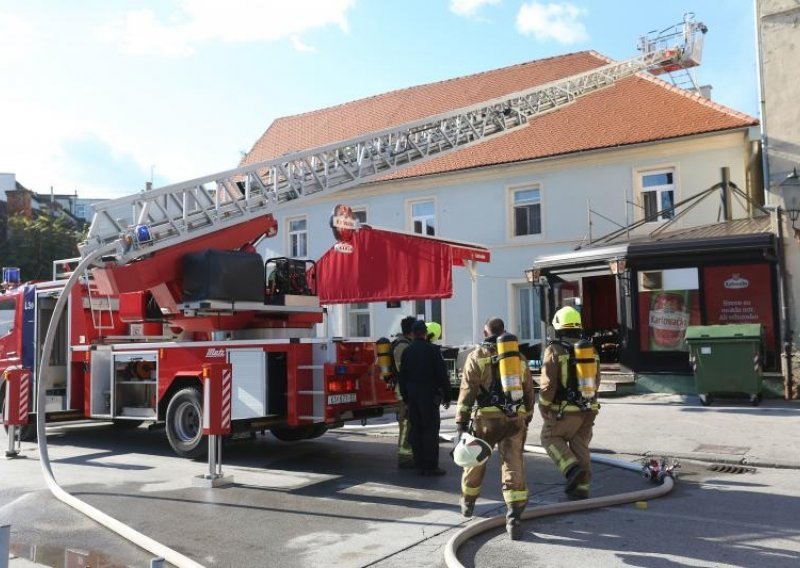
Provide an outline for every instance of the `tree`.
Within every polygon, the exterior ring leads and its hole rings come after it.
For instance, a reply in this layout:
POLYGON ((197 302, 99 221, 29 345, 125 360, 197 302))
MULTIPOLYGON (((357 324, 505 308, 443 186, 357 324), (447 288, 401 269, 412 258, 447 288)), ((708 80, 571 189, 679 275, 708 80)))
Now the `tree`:
POLYGON ((83 238, 83 234, 70 226, 64 219, 41 216, 35 219, 29 219, 19 214, 8 219, 7 238, 0 248, 0 266, 11 266, 20 267, 22 281, 39 280, 50 280, 52 276, 52 261, 79 256, 77 245, 83 238))

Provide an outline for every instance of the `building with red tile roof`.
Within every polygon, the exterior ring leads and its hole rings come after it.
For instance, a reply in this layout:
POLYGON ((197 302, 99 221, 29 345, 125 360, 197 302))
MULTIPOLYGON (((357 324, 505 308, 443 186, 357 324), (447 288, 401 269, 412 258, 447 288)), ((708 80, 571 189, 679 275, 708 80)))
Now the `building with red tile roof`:
MULTIPOLYGON (((276 212, 282 235, 265 243, 265 255, 319 258, 333 243, 327 224, 331 209, 337 202, 347 203, 369 224, 413 231, 423 231, 447 238, 481 243, 492 248, 492 263, 480 268, 478 307, 481 317, 499 314, 524 342, 537 343, 543 339, 536 320, 539 300, 524 279, 522 271, 539 254, 563 251, 646 216, 645 231, 670 220, 672 205, 719 183, 722 169, 727 167, 731 181, 745 193, 759 195, 757 119, 643 73, 581 97, 566 106, 533 119, 524 128, 394 172, 361 186, 294 205, 290 202, 276 212)), ((476 104, 600 67, 610 61, 594 51, 584 51, 388 92, 326 108, 274 120, 243 159, 241 165, 252 164, 293 152, 329 144, 476 104)), ((330 309, 330 335, 387 335, 397 331, 401 317, 411 313, 444 323, 444 340, 451 344, 469 343, 480 330, 471 330, 469 275, 462 271, 454 276, 454 297, 444 301, 403 302, 398 308, 372 304, 330 309)), ((718 205, 707 200, 676 223, 676 229, 715 221, 718 205)), ((749 206, 739 202, 733 205, 734 217, 746 217, 749 206)))

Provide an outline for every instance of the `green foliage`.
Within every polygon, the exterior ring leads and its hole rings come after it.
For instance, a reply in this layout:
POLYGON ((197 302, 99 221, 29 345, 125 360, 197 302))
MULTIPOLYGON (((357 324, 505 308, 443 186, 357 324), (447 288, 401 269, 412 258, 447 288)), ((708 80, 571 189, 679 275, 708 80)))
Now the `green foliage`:
POLYGON ((52 276, 52 261, 79 256, 77 245, 83 238, 83 234, 71 227, 64 219, 41 216, 35 219, 29 219, 23 216, 17 215, 8 219, 6 240, 0 246, 0 266, 15 266, 21 268, 21 277, 23 281, 38 280, 50 280, 52 276))

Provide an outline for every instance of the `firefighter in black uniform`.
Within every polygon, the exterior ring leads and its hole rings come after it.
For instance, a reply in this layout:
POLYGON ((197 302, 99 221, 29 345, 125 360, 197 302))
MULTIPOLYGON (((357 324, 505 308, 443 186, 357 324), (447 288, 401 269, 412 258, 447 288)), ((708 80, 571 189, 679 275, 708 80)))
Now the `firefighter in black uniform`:
POLYGON ((439 405, 443 404, 447 408, 450 403, 450 385, 445 363, 439 347, 427 341, 427 329, 424 321, 415 321, 412 327, 413 341, 403 352, 400 367, 399 387, 401 396, 407 406, 410 429, 409 438, 412 447, 415 464, 422 475, 436 476, 443 475, 447 472, 438 466, 440 416, 439 405))

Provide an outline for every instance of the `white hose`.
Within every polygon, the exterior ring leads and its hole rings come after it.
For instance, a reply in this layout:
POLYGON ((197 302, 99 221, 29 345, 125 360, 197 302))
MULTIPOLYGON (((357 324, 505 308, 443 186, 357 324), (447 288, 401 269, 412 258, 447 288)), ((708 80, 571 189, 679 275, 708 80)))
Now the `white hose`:
MULTIPOLYGON (((653 488, 571 502, 567 502, 538 506, 524 512, 521 517, 524 520, 539 518, 559 514, 576 512, 633 502, 657 498, 670 492, 675 487, 672 477, 667 476, 661 485, 653 488)), ((465 568, 457 558, 457 551, 461 544, 479 534, 503 525, 506 521, 505 516, 499 515, 469 525, 457 532, 447 543, 444 552, 446 567, 451 568, 465 568)), ((609 457, 592 455, 592 461, 625 469, 630 471, 641 472, 641 467, 633 463, 609 457)), ((541 447, 525 445, 524 449, 528 452, 546 454, 545 450, 541 447)))
POLYGON ((55 331, 67 300, 76 282, 91 263, 103 255, 113 250, 112 246, 106 246, 94 252, 80 262, 68 280, 56 303, 44 342, 37 383, 37 434, 41 465, 46 483, 52 494, 59 500, 120 535, 134 544, 180 568, 204 568, 201 564, 154 540, 70 494, 59 485, 54 477, 49 459, 45 426, 45 371, 49 371, 49 362, 54 342, 55 331))

